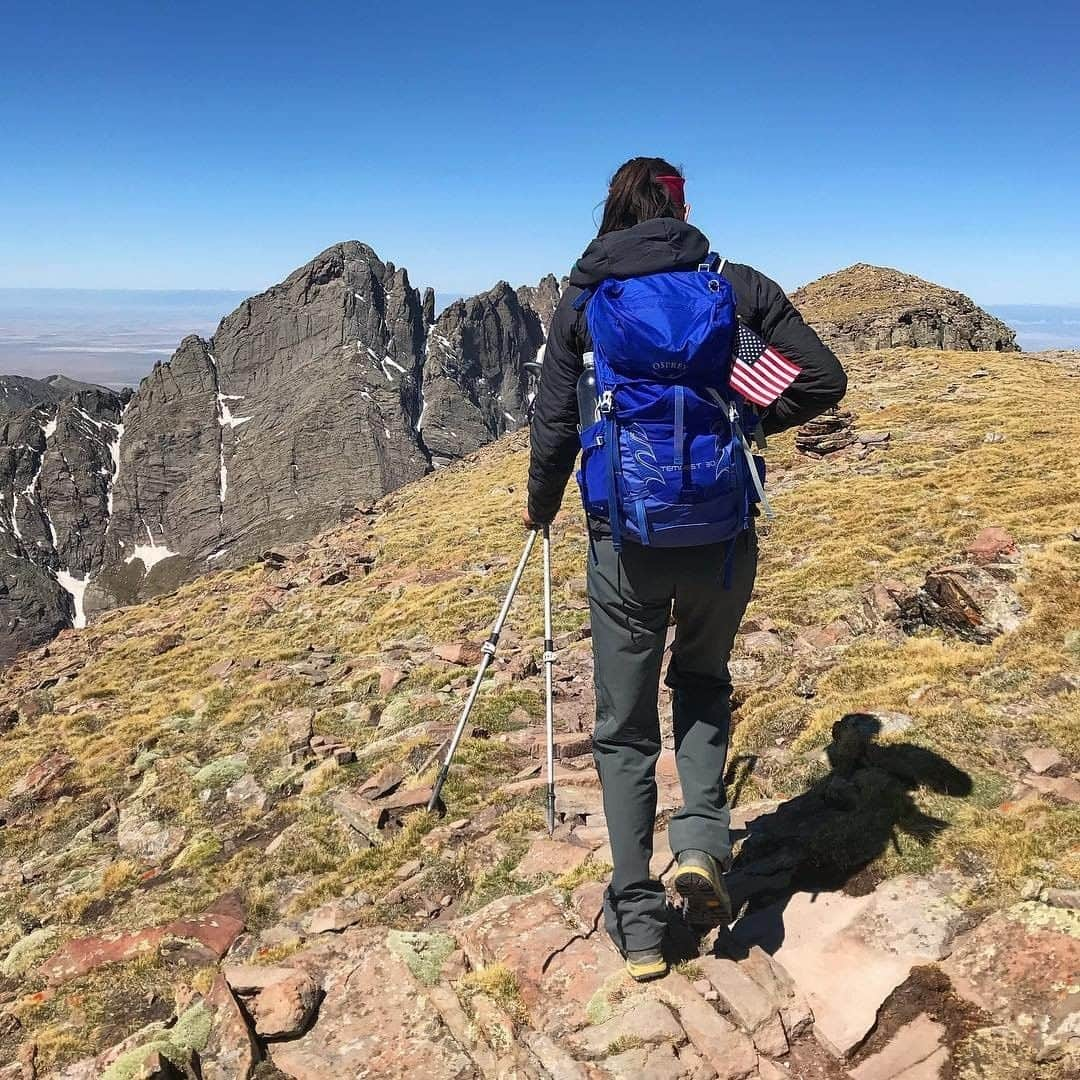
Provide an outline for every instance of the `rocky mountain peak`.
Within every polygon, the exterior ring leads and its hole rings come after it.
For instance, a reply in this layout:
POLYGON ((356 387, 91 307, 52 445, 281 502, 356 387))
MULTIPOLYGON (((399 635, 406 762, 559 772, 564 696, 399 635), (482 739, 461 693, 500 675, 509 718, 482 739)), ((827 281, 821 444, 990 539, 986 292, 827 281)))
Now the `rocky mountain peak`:
POLYGON ((1015 333, 1005 324, 977 306, 968 296, 899 270, 861 262, 822 277, 794 291, 791 300, 829 346, 842 356, 871 349, 899 347, 926 347, 958 350, 1017 351, 1015 333))
POLYGON ((369 245, 350 240, 327 248, 278 284, 245 300, 221 321, 213 337, 185 336, 169 360, 157 364, 135 392, 121 394, 58 376, 45 382, 13 376, 0 379, 1 446, 8 457, 0 466, 0 542, 13 561, 0 565, 0 661, 104 609, 160 593, 206 571, 243 564, 272 545, 303 539, 432 469, 462 456, 523 422, 530 385, 522 364, 537 355, 558 288, 552 277, 518 294, 504 281, 480 296, 458 301, 436 318, 434 292, 414 289, 406 269, 382 260, 369 245))

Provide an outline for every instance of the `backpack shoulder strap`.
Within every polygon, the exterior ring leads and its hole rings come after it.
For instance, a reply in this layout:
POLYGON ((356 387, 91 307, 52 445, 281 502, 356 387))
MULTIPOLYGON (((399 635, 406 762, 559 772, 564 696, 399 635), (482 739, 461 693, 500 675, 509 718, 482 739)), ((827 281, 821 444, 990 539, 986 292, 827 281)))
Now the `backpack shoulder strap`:
POLYGON ((594 287, 583 288, 577 297, 572 302, 572 306, 575 311, 581 311, 585 309, 594 292, 594 287))
POLYGON ((698 270, 704 272, 722 273, 727 260, 714 252, 710 252, 707 256, 705 261, 699 264, 698 270))

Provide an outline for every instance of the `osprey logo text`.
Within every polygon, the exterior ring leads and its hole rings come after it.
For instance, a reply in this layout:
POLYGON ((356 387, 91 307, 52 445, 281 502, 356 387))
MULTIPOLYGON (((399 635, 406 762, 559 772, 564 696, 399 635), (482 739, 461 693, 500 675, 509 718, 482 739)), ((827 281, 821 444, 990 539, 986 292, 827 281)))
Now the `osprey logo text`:
POLYGON ((651 366, 653 372, 664 377, 671 378, 676 378, 682 375, 686 372, 688 366, 685 362, 676 360, 661 360, 653 363, 651 366))

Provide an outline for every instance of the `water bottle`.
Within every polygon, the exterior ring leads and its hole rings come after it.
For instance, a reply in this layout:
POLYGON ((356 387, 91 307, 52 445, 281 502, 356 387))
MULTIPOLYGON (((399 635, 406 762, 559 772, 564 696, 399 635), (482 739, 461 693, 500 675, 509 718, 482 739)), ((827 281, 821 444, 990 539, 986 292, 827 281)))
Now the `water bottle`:
POLYGON ((577 383, 577 399, 579 418, 579 431, 583 431, 594 424, 598 418, 598 400, 594 358, 593 352, 586 352, 583 357, 584 369, 577 383))

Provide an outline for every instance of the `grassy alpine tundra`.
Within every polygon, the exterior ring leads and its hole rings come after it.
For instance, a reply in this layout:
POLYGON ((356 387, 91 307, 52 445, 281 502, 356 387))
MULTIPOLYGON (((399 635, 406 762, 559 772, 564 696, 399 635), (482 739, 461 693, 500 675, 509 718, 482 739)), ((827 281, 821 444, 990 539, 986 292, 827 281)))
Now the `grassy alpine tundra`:
MULTIPOLYGON (((0 679, 0 1077, 264 1076, 855 1077, 898 1075, 1066 1080, 1080 1067, 1080 682, 1080 356, 893 350, 852 356, 846 411, 774 441, 767 454, 776 520, 763 525, 759 585, 732 664, 738 707, 728 776, 741 843, 730 883, 741 914, 733 929, 689 943, 680 969, 648 989, 629 984, 596 919, 607 863, 605 820, 588 749, 592 707, 583 520, 570 492, 555 531, 559 827, 551 840, 543 829, 539 564, 531 566, 447 786, 445 818, 423 810, 440 747, 455 719, 520 547, 527 443, 516 434, 387 497, 375 511, 243 569, 210 574, 148 604, 110 612, 13 664, 0 679)), ((663 824, 679 797, 669 750, 661 758, 655 873, 670 869, 663 824)))

